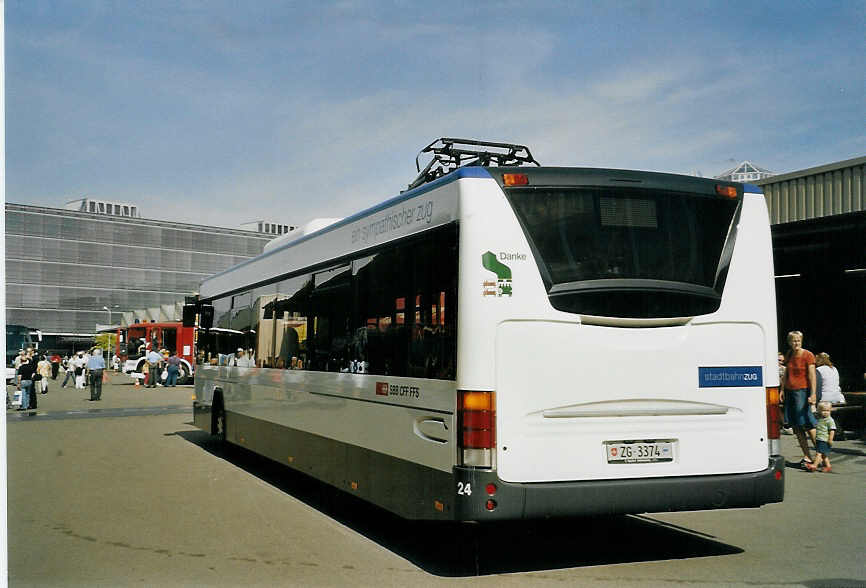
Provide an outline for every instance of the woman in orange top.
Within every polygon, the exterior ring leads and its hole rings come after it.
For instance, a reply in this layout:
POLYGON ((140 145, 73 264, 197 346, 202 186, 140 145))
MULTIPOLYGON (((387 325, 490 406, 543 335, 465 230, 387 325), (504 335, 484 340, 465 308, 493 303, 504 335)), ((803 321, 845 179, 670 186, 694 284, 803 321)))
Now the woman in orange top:
POLYGON ((806 430, 814 439, 815 421, 811 408, 816 404, 816 385, 815 358, 813 354, 802 347, 803 337, 802 333, 798 331, 790 331, 787 337, 789 350, 785 357, 785 374, 782 384, 782 394, 784 402, 786 419, 788 423, 794 430, 803 453, 801 465, 812 462, 806 437, 806 430))

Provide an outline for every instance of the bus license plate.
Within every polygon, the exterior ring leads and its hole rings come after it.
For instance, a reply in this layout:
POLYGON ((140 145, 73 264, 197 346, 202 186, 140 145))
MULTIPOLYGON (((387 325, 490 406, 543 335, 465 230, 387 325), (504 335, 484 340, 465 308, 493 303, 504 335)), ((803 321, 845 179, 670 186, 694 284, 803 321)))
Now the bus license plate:
POLYGON ((673 461, 673 449, 674 441, 611 441, 605 442, 607 458, 609 464, 669 462, 673 461))

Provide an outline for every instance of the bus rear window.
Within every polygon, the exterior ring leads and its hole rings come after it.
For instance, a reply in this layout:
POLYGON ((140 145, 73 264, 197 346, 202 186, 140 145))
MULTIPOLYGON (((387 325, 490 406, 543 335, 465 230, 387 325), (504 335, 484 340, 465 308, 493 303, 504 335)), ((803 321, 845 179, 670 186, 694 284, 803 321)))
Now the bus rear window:
POLYGON ((709 313, 718 310, 734 238, 734 222, 738 201, 688 193, 630 188, 553 187, 549 188, 513 188, 505 190, 531 245, 553 306, 560 310, 586 315, 639 318, 660 318, 690 316, 709 313))

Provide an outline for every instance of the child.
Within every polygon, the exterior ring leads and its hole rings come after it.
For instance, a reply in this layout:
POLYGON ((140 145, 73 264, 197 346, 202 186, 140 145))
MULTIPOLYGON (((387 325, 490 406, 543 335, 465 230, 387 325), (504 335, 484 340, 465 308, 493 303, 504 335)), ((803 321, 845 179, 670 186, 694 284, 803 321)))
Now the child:
POLYGON ((821 471, 827 473, 831 472, 831 467, 829 456, 833 440, 835 435, 836 425, 831 416, 831 402, 823 401, 818 403, 818 413, 819 417, 816 427, 816 458, 814 462, 805 464, 808 471, 815 471, 823 463, 823 467, 821 471))

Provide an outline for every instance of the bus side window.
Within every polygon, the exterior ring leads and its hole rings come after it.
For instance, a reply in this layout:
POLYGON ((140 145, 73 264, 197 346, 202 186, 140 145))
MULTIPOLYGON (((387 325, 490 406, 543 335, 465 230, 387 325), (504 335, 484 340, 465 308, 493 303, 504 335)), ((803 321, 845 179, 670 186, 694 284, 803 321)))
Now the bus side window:
POLYGON ((313 284, 312 275, 304 274, 277 283, 277 292, 271 312, 273 316, 271 329, 274 346, 274 366, 279 369, 308 369, 307 354, 307 318, 313 284))
POLYGON ((252 328, 250 337, 252 350, 250 359, 256 367, 274 367, 274 334, 273 329, 274 301, 277 295, 277 284, 272 284, 252 290, 252 328))
POLYGON ((222 298, 213 302, 214 312, 213 326, 219 328, 230 328, 231 316, 231 302, 230 298, 222 298))
POLYGON ((410 244, 400 244, 354 262, 353 266, 356 312, 350 352, 372 374, 449 379, 455 378, 456 331, 450 318, 456 315, 446 310, 446 305, 456 300, 457 260, 457 232, 450 228, 444 231, 431 233, 410 244))
POLYGON ((347 355, 351 336, 349 321, 352 305, 351 275, 350 266, 345 265, 315 274, 310 305, 311 311, 308 320, 308 333, 312 329, 310 356, 310 369, 335 372, 348 371, 350 359, 347 355))
POLYGON ((456 331, 450 319, 454 316, 453 309, 446 308, 456 300, 456 283, 457 261, 456 238, 450 239, 451 234, 439 235, 437 240, 422 242, 414 255, 421 262, 413 264, 414 306, 412 314, 413 324, 409 358, 409 375, 427 378, 452 379, 456 376, 454 372, 456 355, 456 331))
POLYGON ((198 361, 206 365, 217 365, 221 351, 220 346, 222 342, 219 334, 221 329, 228 329, 228 325, 230 321, 231 307, 231 300, 228 296, 220 299, 217 299, 212 302, 214 310, 213 329, 200 331, 197 345, 198 349, 198 361))

